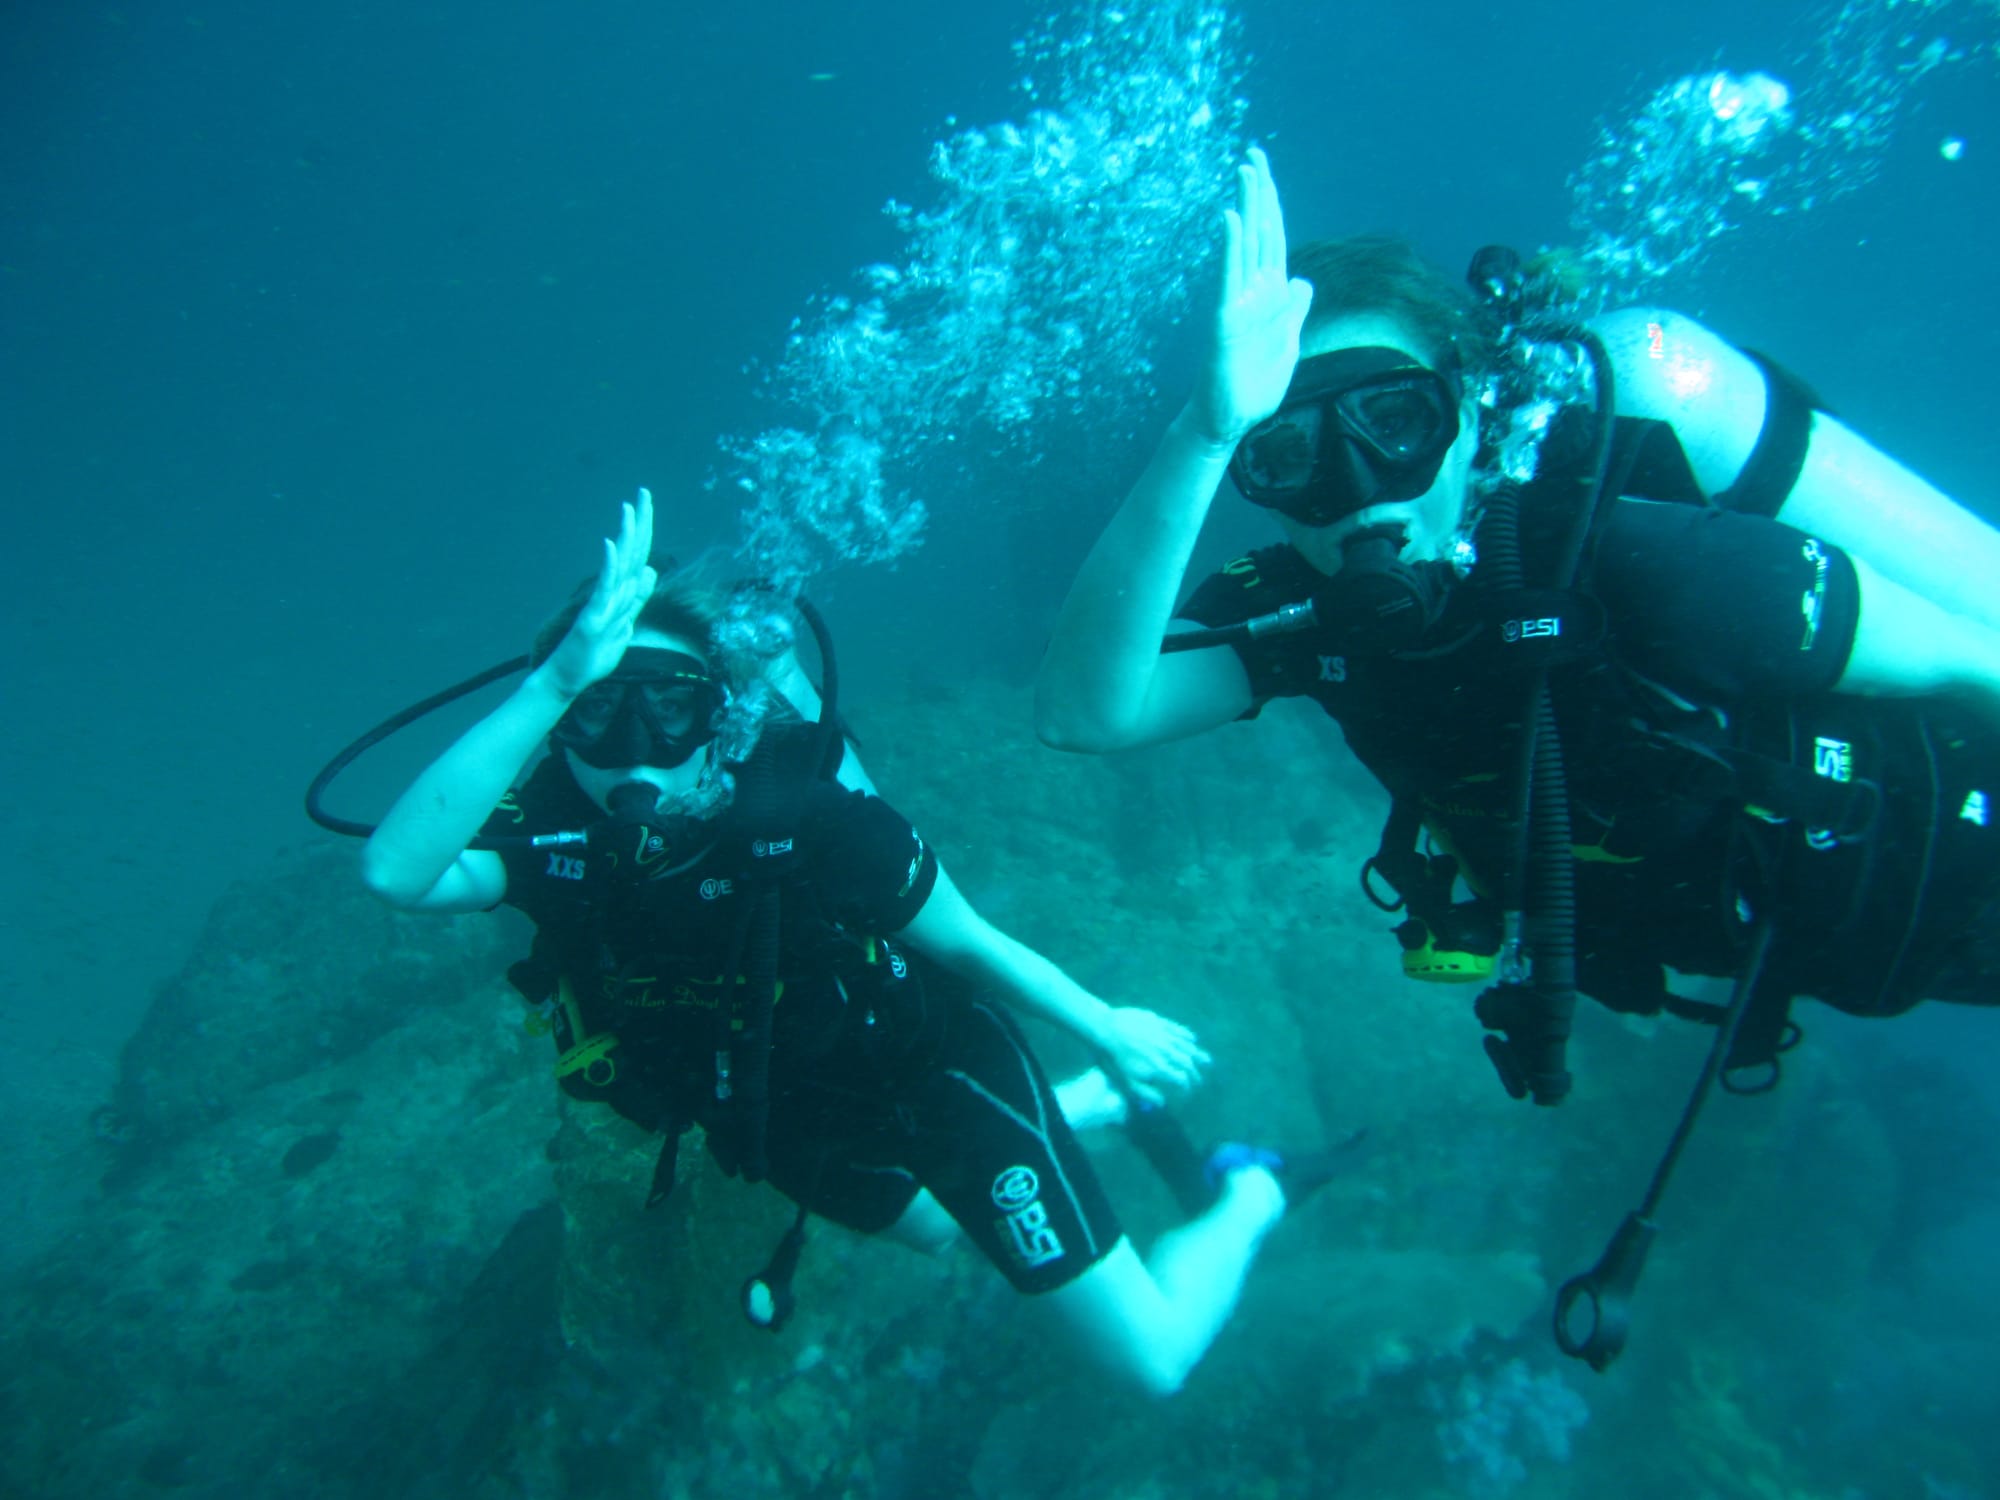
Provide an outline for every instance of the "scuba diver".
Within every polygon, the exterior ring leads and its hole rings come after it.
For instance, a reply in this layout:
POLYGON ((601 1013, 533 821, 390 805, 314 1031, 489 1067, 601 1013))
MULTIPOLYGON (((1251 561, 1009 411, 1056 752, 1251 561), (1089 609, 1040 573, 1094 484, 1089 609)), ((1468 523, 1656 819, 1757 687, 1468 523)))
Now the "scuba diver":
POLYGON ((1084 562, 1061 613, 1037 683, 1036 730, 1048 746, 1093 754, 1169 740, 1256 715, 1274 697, 1309 697, 1330 714, 1392 803, 1380 847, 1361 870, 1364 893, 1392 913, 1411 977, 1481 984, 1476 1012, 1501 1083, 1515 1097, 1556 1104, 1571 1087, 1565 1048, 1579 992, 1622 1012, 1672 1013, 1718 1026, 1708 1066, 1645 1201, 1601 1265, 1558 1297, 1558 1341, 1600 1369, 1614 1357, 1660 1191, 1710 1082, 1750 1093, 1775 1084, 1797 996, 1866 1016, 1897 1015, 1926 998, 1990 1005, 2000 998, 1992 797, 2000 788, 2000 535, 1845 426, 1784 368, 1661 309, 1624 310, 1585 323, 1564 313, 1551 276, 1498 249, 1483 251, 1462 285, 1387 238, 1323 242, 1290 251, 1268 159, 1253 149, 1226 213, 1213 335, 1192 396, 1084 562), (1238 559, 1179 599, 1193 547, 1225 472, 1246 500, 1274 513, 1287 539, 1238 559), (1674 995, 1667 971, 1733 980, 1726 1006, 1674 995))
POLYGON ((772 1266, 745 1286, 745 1312, 765 1327, 783 1323, 807 1213, 937 1253, 962 1231, 1017 1289, 1048 1305, 1104 1366, 1154 1396, 1175 1392, 1225 1324, 1264 1236, 1329 1170, 1258 1147, 1224 1145, 1203 1160, 1154 1105, 1197 1082, 1208 1057, 1188 1029, 1144 1009, 1112 1007, 975 913, 910 823, 866 789, 838 730, 831 654, 815 613, 797 603, 820 639, 825 702, 805 689, 818 720, 804 721, 769 679, 802 676, 791 653, 770 673, 742 667, 717 639, 729 600, 683 573, 661 578, 650 565, 653 507, 643 489, 605 549, 601 569, 539 633, 520 686, 420 774, 368 839, 361 868, 367 886, 396 907, 440 913, 518 907, 538 929, 532 953, 509 976, 554 1032, 560 1087, 665 1135, 651 1201, 670 1192, 679 1138, 693 1124, 725 1172, 776 1186, 800 1211, 772 1266), (1158 1165, 1164 1131, 1181 1152, 1171 1183, 1191 1216, 1141 1259, 1123 1233, 1072 1128, 1123 1121, 1158 1165), (1104 1065, 1056 1088, 992 995, 1066 1029, 1092 1047, 1104 1065))

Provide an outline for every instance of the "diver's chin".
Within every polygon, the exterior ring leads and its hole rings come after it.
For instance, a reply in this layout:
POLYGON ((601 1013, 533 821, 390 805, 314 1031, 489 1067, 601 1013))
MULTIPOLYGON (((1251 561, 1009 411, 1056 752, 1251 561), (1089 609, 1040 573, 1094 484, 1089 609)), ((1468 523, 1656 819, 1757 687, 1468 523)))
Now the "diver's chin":
POLYGON ((1420 521, 1420 511, 1416 502, 1386 502, 1366 507, 1328 528, 1337 544, 1345 543, 1347 539, 1361 532, 1400 531, 1402 538, 1402 550, 1407 551, 1416 539, 1420 521))

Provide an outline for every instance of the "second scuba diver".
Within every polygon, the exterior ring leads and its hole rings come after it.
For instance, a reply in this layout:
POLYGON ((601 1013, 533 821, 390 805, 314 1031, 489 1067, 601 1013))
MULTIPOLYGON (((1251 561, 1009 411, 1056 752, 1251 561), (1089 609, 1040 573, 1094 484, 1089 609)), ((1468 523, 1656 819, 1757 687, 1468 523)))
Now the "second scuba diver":
MULTIPOLYGON (((1543 298, 1517 258, 1483 251, 1466 286, 1438 273, 1396 240, 1329 241, 1290 251, 1269 163, 1253 150, 1227 214, 1213 338, 1193 395, 1085 561, 1060 616, 1037 686, 1037 732, 1051 747, 1095 753, 1159 742, 1254 716, 1274 697, 1310 697, 1391 797, 1383 842, 1362 873, 1371 899, 1394 913, 1411 977, 1476 982, 1486 1047, 1509 1093, 1552 1105, 1570 1090, 1566 1045, 1578 992, 1626 1012, 1670 1011, 1721 1026, 1709 1075, 1746 1091, 1774 1084, 1798 995, 1865 1016, 1894 1015, 1927 998, 1986 1004, 2000 1000, 1995 794, 2000 794, 2000 535, 1843 425, 1784 369, 1664 310, 1625 310, 1583 325, 1543 298), (1225 475, 1286 533, 1180 596, 1195 541, 1225 475), (1735 980, 1726 1008, 1673 995, 1667 970, 1735 980)), ((1642 1234, 1693 1108, 1631 1233, 1642 1234)))
MULTIPOLYGON (((935 1251, 963 1232, 1016 1288, 1047 1304, 1103 1365, 1155 1396, 1177 1389, 1227 1321, 1257 1249, 1294 1199, 1323 1180, 1331 1158, 1285 1160, 1265 1149, 1226 1145, 1203 1162, 1186 1150, 1171 1182, 1192 1216, 1141 1259, 1122 1231, 1071 1126, 1112 1122, 1196 1082, 1207 1057, 1188 1030, 1144 1009, 1111 1007, 974 912, 915 829, 879 797, 833 776, 845 750, 830 706, 806 724, 760 673, 730 665, 716 638, 724 601, 650 567, 653 508, 644 490, 605 549, 601 574, 540 632, 522 684, 419 776, 368 840, 362 869, 369 887, 398 907, 451 913, 514 905, 536 922, 535 950, 510 976, 551 1023, 561 1086, 665 1135, 655 1197, 670 1189, 676 1141, 695 1124, 726 1172, 772 1183, 801 1208, 787 1252, 794 1260, 805 1212, 935 1251), (993 995, 1077 1034, 1109 1067, 1053 1087, 1011 1020, 981 996, 993 995), (545 744, 551 753, 515 784, 545 744)), ((748 1288, 748 1312, 759 1323, 783 1319, 787 1275, 748 1288)))

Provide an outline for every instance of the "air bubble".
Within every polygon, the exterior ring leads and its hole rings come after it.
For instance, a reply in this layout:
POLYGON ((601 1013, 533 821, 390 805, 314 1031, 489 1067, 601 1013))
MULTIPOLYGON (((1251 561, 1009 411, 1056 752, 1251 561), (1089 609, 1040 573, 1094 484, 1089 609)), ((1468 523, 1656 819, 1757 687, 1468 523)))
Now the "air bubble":
POLYGON ((833 561, 891 562, 919 544, 929 517, 923 492, 968 494, 974 472, 999 458, 1036 463, 1035 443, 1053 423, 1084 422, 1113 432, 1134 429, 1153 398, 1154 341, 1181 317, 1215 211, 1241 155, 1242 83, 1234 24, 1216 0, 1168 0, 1131 12, 1096 0, 1083 0, 1017 45, 1023 118, 951 131, 928 154, 935 192, 922 208, 891 201, 883 210, 904 242, 902 255, 859 271, 860 292, 817 299, 760 385, 781 418, 765 432, 723 440, 726 466, 753 498, 743 511, 745 550, 756 573, 791 589, 833 561))
MULTIPOLYGON (((1641 295, 1646 285, 1688 268, 1754 212, 1772 218, 1811 211, 1865 185, 1880 171, 1893 133, 1919 80, 1944 65, 2000 53, 2000 12, 1990 0, 1844 0, 1789 72, 1797 87, 1772 73, 1717 71, 1687 76, 1660 88, 1628 118, 1604 127, 1591 159, 1571 177, 1572 223, 1585 236, 1584 256, 1597 282, 1594 299, 1603 302, 1641 295), (1972 35, 1971 43, 1955 46, 1930 28, 1948 21, 1972 35)), ((1939 145, 1943 160, 1959 161, 1965 143, 1954 135, 1939 145)))

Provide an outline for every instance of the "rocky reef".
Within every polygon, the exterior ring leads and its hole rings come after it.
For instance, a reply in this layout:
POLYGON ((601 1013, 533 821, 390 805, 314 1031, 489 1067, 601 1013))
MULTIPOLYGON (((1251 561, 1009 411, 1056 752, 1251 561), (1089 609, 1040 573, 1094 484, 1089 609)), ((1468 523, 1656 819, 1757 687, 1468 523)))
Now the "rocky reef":
MULTIPOLYGON (((799 1315, 776 1337, 745 1322, 736 1299, 790 1221, 781 1199, 721 1176, 691 1135, 668 1202, 643 1210, 660 1143, 605 1112, 558 1101, 547 1051, 503 977, 526 932, 511 915, 434 921, 387 913, 358 890, 348 849, 314 845, 231 891, 127 1048, 93 1146, 103 1187, 45 1256, 0 1291, 0 1491, 41 1497, 350 1497, 977 1496, 987 1500, 1141 1500, 1169 1496, 1882 1496, 1995 1493, 2000 1455, 1973 1384, 1990 1404, 1994 1298, 1946 1309, 1912 1213, 1964 1231, 1964 1193, 1896 1117, 1903 1096, 1865 1087, 1851 1050, 1807 1046, 1771 1098, 1719 1101, 1683 1167, 1625 1360, 1605 1379, 1558 1359, 1545 1331, 1553 1283, 1588 1264, 1641 1189, 1709 1038, 1691 1027, 1579 1016, 1576 1097, 1554 1112, 1507 1101, 1480 1052, 1467 989, 1404 982, 1385 918, 1355 894, 1355 869, 1377 840, 1380 803, 1337 764, 1326 725, 1274 711, 1259 730, 1102 762, 1056 757, 1030 743, 1019 690, 982 683, 853 710, 869 769, 985 912, 1113 1000, 1151 1006, 1195 1025, 1218 1060, 1212 1083, 1183 1112, 1193 1134, 1315 1143, 1366 1126, 1369 1149, 1274 1235, 1235 1321, 1181 1396, 1161 1407, 1110 1389, 969 1252, 932 1260, 815 1223, 799 1276, 799 1315)), ((1174 1219, 1169 1197, 1114 1131, 1091 1144, 1123 1218, 1141 1245, 1174 1219)), ((1063 1038, 1036 1035, 1053 1070, 1085 1061, 1063 1038)), ((1979 1119, 1931 1098, 1926 1118, 1979 1119)))

